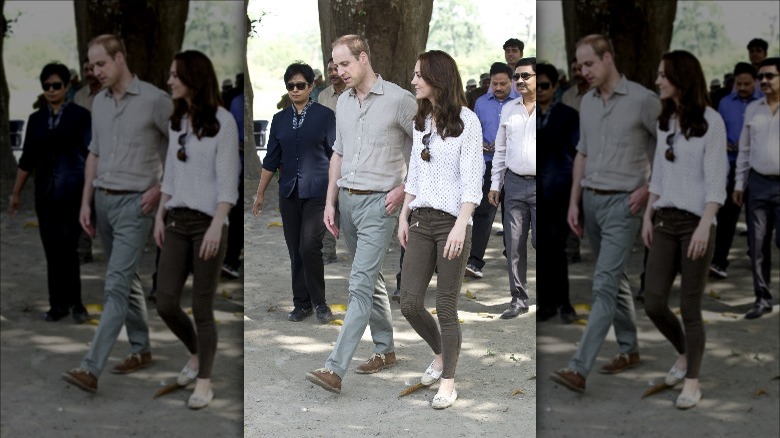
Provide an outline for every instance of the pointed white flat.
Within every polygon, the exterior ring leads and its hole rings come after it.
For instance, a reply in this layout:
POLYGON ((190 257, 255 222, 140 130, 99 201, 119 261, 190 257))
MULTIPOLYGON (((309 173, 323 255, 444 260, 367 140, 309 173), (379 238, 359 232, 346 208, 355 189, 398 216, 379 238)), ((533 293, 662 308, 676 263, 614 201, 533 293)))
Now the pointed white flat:
POLYGON ((186 386, 193 382, 196 378, 199 370, 193 370, 186 364, 177 377, 177 384, 180 386, 186 386))
POLYGON ((700 389, 697 389, 695 393, 692 397, 686 396, 681 393, 678 397, 676 403, 676 407, 682 410, 691 408, 697 405, 700 400, 702 396, 700 389))
POLYGON ((453 405, 458 396, 457 391, 453 389, 452 393, 448 396, 438 394, 433 398, 431 406, 435 409, 444 409, 449 407, 453 405))
POLYGON ((665 384, 668 386, 674 386, 682 381, 685 377, 687 370, 682 370, 676 367, 675 363, 668 372, 665 378, 665 384))
POLYGON ((426 370, 421 379, 421 384, 426 386, 430 386, 437 382, 440 378, 443 371, 436 371, 433 367, 435 360, 426 370))

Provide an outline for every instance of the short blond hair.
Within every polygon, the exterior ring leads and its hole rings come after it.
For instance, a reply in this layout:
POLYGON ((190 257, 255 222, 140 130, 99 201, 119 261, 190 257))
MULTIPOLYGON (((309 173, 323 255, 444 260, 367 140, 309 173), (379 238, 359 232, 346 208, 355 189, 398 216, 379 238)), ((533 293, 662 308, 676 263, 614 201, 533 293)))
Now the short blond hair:
POLYGON ((608 52, 609 52, 614 60, 615 54, 614 49, 610 41, 604 35, 598 34, 592 34, 584 37, 579 40, 575 46, 578 48, 583 45, 590 45, 599 59, 603 59, 603 55, 608 52))
POLYGON ((126 48, 122 40, 114 34, 104 34, 96 37, 91 40, 88 45, 88 48, 98 44, 103 46, 109 56, 114 60, 117 53, 122 53, 124 58, 127 59, 127 53, 126 48))
POLYGON ((370 51, 369 46, 367 42, 363 37, 357 35, 351 34, 353 35, 345 35, 338 38, 332 43, 332 49, 339 45, 346 45, 352 55, 357 59, 359 58, 361 52, 365 52, 370 62, 370 51))

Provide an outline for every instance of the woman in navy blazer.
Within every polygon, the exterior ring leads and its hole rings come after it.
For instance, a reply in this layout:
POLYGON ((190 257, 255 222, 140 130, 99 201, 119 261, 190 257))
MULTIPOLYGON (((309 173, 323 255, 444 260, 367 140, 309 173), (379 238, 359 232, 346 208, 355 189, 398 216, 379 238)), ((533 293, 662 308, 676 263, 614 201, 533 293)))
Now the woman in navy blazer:
POLYGON ((45 321, 56 321, 72 312, 74 320, 78 323, 86 322, 89 316, 82 302, 78 248, 78 241, 81 228, 78 222, 84 178, 84 164, 91 135, 91 117, 89 111, 65 100, 70 80, 69 68, 61 64, 53 63, 45 66, 39 76, 47 104, 29 116, 22 155, 18 165, 17 174, 9 206, 9 215, 15 215, 19 208, 22 190, 30 174, 35 171, 35 208, 39 223, 39 230, 47 262, 47 274, 50 310, 43 314, 45 321))
POLYGON ((325 298, 324 266, 322 256, 322 241, 325 231, 323 218, 328 179, 329 164, 335 137, 335 113, 328 108, 310 99, 315 74, 310 66, 302 63, 293 63, 285 70, 284 79, 292 105, 274 115, 270 130, 267 153, 263 162, 261 176, 253 209, 255 216, 259 215, 263 208, 265 191, 275 172, 279 170, 279 206, 283 221, 283 229, 291 261, 292 282, 294 310, 288 314, 288 320, 298 322, 315 312, 320 323, 327 323, 334 319, 325 298))

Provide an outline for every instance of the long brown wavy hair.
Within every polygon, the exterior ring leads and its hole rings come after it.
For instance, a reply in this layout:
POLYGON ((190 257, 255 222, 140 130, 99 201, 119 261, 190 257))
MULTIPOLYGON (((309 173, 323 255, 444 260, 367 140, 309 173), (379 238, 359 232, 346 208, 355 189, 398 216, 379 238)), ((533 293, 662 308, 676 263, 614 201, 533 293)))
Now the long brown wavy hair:
POLYGON ((174 111, 170 118, 173 131, 181 131, 181 118, 186 115, 190 118, 193 129, 199 140, 203 137, 213 137, 219 132, 220 126, 216 116, 217 110, 221 103, 220 91, 216 75, 210 59, 204 54, 198 51, 188 50, 176 54, 174 58, 176 63, 176 73, 179 79, 189 89, 191 105, 185 98, 174 99, 174 111))
POLYGON ((709 96, 705 79, 701 66, 697 58, 689 52, 681 50, 671 51, 661 56, 664 63, 664 73, 668 81, 677 89, 679 105, 671 98, 662 100, 662 110, 659 116, 659 124, 662 131, 670 131, 669 120, 672 115, 676 115, 679 120, 680 127, 686 138, 703 136, 708 131, 708 125, 704 116, 705 110, 709 103, 709 96))
POLYGON ((432 50, 418 55, 420 63, 420 74, 427 84, 432 87, 435 102, 435 106, 427 99, 418 99, 418 110, 414 118, 415 130, 424 131, 425 127, 425 119, 431 113, 437 126, 437 131, 441 138, 460 136, 465 127, 460 115, 462 107, 467 106, 465 95, 460 74, 455 60, 445 52, 437 50, 432 50))

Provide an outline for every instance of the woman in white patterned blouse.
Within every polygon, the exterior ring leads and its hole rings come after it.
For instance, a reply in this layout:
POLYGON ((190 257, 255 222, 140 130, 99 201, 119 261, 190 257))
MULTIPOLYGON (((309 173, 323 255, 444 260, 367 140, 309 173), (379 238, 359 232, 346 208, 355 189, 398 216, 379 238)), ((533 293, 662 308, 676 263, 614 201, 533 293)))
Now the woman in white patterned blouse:
POLYGON ((399 220, 398 237, 406 252, 402 269, 401 292, 401 307, 404 317, 433 350, 435 358, 421 378, 421 383, 428 386, 441 379, 440 388, 432 403, 432 408, 441 409, 451 406, 458 396, 454 386, 454 377, 461 344, 461 334, 457 311, 457 305, 465 264, 470 253, 472 213, 482 199, 482 139, 481 126, 476 115, 467 108, 461 79, 455 61, 445 52, 433 50, 419 55, 412 82, 415 87, 418 109, 414 122, 413 144, 405 190, 406 196, 399 220), (423 304, 433 270, 437 268, 437 285, 436 308, 441 332, 423 304))
POLYGON ((213 312, 213 303, 227 244, 228 214, 238 197, 239 157, 237 126, 231 114, 221 106, 218 82, 211 62, 202 52, 187 51, 177 54, 171 66, 169 79, 174 105, 169 132, 169 143, 162 186, 162 195, 155 221, 154 237, 161 250, 158 267, 157 304, 158 314, 187 348, 191 355, 176 381, 183 387, 196 380, 195 387, 187 406, 196 410, 207 406, 213 397, 210 379, 217 343, 217 335, 213 312), (190 271, 193 273, 192 308, 195 327, 180 306, 182 290, 190 271))
POLYGON ((726 198, 726 180, 728 171, 725 124, 717 112, 708 106, 708 96, 706 84, 699 61, 687 51, 674 51, 663 55, 656 80, 662 102, 662 111, 659 117, 656 149, 648 202, 643 221, 642 237, 649 250, 646 264, 645 311, 659 330, 672 344, 679 354, 664 382, 671 387, 684 380, 683 389, 676 402, 676 408, 685 409, 695 406, 701 397, 699 374, 704 348, 705 338, 701 310, 701 301, 714 248, 715 215, 726 198), (669 293, 679 268, 681 273, 680 307, 683 325, 668 306, 669 293))

